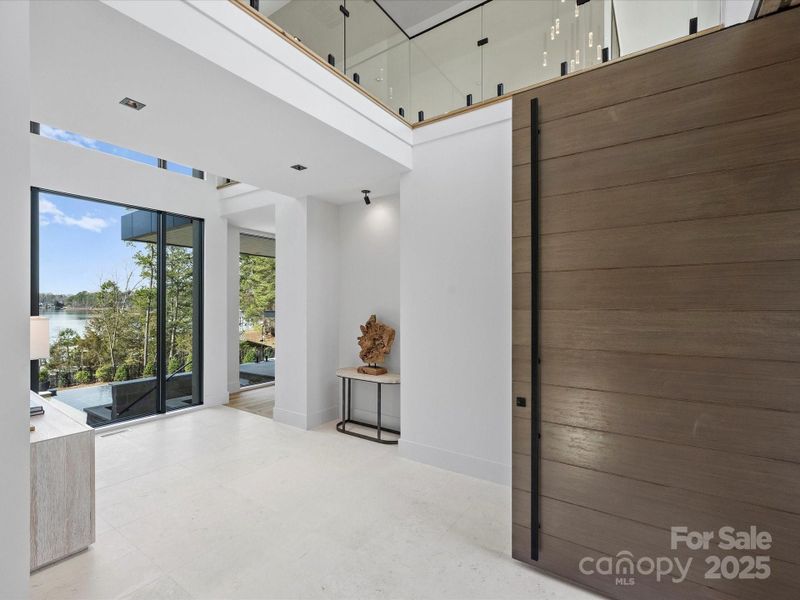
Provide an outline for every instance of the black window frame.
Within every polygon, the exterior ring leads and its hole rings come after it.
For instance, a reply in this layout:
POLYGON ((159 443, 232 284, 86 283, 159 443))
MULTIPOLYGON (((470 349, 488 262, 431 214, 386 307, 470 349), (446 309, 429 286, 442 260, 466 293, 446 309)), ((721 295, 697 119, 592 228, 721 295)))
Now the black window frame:
MULTIPOLYGON (((197 217, 143 207, 50 189, 32 186, 30 190, 31 214, 31 279, 30 316, 39 316, 40 272, 40 251, 39 194, 45 193, 137 210, 145 210, 157 215, 157 330, 156 334, 157 360, 157 414, 167 414, 167 389, 168 379, 166 353, 166 288, 167 220, 170 216, 191 219, 193 223, 193 263, 192 368, 192 384, 193 406, 203 405, 204 345, 204 276, 205 254, 205 219, 197 217)), ((39 393, 39 360, 31 360, 30 379, 30 390, 39 393)), ((110 425, 129 419, 109 420, 110 425)), ((135 415, 131 420, 144 417, 135 415)))

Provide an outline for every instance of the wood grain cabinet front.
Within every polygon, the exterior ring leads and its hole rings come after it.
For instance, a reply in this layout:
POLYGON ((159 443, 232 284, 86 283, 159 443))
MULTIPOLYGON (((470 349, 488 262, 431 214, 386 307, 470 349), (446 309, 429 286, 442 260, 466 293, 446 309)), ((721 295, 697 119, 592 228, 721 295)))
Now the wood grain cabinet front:
POLYGON ((95 541, 94 430, 73 420, 50 403, 45 401, 45 414, 32 419, 31 423, 37 428, 31 435, 30 456, 31 490, 31 503, 30 522, 31 526, 30 567, 32 571, 85 549, 95 541))

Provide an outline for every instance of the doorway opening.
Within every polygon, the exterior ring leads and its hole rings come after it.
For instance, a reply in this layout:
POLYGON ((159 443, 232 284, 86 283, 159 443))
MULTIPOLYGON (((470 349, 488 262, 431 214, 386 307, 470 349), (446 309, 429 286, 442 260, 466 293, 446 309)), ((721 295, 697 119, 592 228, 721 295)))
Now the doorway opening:
POLYGON ((239 379, 240 393, 231 397, 230 406, 271 418, 274 406, 275 362, 277 353, 275 307, 275 276, 276 258, 274 238, 246 233, 240 233, 239 275, 239 379))

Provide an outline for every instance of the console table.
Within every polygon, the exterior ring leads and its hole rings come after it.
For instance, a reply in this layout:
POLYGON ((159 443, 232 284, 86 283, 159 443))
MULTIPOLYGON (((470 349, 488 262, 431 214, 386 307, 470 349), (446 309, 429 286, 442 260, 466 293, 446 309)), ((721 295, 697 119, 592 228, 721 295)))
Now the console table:
POLYGON ((42 404, 45 410, 44 414, 31 417, 30 422, 36 429, 30 433, 30 457, 31 495, 30 525, 31 529, 30 568, 33 571, 84 549, 95 541, 95 434, 92 428, 75 420, 56 405, 31 392, 31 398, 42 404))
POLYGON ((342 380, 342 420, 337 423, 336 427, 339 432, 364 439, 384 444, 397 444, 399 440, 386 440, 382 438, 382 433, 387 432, 400 435, 400 431, 382 427, 381 422, 382 411, 381 400, 382 385, 400 385, 400 374, 388 373, 381 375, 372 375, 359 373, 357 368, 343 368, 336 371, 336 376, 342 380), (352 380, 362 381, 377 384, 377 424, 372 424, 351 419, 352 380), (376 430, 376 437, 345 429, 348 423, 374 429, 376 430))

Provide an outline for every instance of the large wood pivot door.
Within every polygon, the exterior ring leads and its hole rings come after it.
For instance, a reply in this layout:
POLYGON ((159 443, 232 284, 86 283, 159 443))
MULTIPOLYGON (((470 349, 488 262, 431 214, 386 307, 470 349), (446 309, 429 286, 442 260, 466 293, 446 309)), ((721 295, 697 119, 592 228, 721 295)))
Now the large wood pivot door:
POLYGON ((800 34, 800 9, 794 9, 561 79, 513 97, 513 553, 516 558, 616 598, 747 599, 800 599, 800 34), (684 582, 641 576, 624 586, 614 576, 581 573, 578 562, 624 552, 637 556, 693 558, 684 582), (768 552, 670 549, 672 526, 715 532, 725 526, 770 532, 773 542, 768 552), (769 555, 771 574, 767 579, 706 578, 708 555, 769 555))

